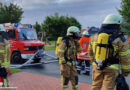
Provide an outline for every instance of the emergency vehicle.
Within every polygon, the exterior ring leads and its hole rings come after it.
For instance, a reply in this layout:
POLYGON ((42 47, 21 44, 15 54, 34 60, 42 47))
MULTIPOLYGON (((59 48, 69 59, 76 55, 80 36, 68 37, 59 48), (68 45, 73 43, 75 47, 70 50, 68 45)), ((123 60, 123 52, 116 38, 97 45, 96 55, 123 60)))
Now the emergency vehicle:
MULTIPOLYGON (((8 40, 10 44, 11 54, 11 63, 14 64, 20 64, 25 62, 25 60, 27 60, 35 54, 36 51, 37 53, 37 50, 41 50, 39 51, 43 52, 44 46, 43 42, 39 40, 38 40, 36 31, 32 28, 32 25, 19 25, 16 23, 14 24, 4 24, 5 30, 8 34, 9 36, 9 40, 8 40)), ((42 54, 39 53, 38 55, 34 57, 34 62, 39 62, 42 57, 42 54)))

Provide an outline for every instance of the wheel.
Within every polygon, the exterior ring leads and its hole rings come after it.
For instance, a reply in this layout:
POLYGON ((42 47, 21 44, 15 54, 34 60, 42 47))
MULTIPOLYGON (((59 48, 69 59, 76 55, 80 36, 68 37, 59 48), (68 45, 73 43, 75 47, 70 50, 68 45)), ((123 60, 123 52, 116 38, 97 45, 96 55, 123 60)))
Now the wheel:
POLYGON ((23 62, 22 58, 21 57, 21 53, 19 52, 14 52, 11 57, 11 63, 14 64, 22 64, 23 62))
POLYGON ((41 59, 42 58, 36 58, 38 59, 34 59, 33 62, 34 63, 39 63, 41 59))

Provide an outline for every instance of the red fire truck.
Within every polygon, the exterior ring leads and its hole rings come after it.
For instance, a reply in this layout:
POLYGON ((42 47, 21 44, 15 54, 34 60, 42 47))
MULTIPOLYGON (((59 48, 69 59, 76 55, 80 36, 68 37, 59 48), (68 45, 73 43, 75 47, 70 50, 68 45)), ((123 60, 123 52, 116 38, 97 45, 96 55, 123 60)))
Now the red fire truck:
MULTIPOLYGON (((24 62, 26 60, 27 60, 34 55, 37 50, 41 50, 42 53, 43 51, 44 46, 43 42, 38 40, 36 32, 32 27, 32 25, 21 25, 19 26, 16 22, 15 24, 11 25, 13 24, 8 25, 4 25, 5 27, 5 29, 9 36, 9 40, 11 51, 11 63, 16 64, 20 64, 24 62)), ((35 55, 34 62, 39 62, 42 57, 42 55, 37 55, 36 57, 35 55)))

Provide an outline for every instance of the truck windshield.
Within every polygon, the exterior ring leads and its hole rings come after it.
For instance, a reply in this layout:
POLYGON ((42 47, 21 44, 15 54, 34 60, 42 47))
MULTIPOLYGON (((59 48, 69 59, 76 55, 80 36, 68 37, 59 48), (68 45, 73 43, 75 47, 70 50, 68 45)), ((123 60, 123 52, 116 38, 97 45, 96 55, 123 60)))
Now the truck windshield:
POLYGON ((37 35, 35 30, 29 29, 18 29, 19 35, 19 40, 37 40, 37 35))

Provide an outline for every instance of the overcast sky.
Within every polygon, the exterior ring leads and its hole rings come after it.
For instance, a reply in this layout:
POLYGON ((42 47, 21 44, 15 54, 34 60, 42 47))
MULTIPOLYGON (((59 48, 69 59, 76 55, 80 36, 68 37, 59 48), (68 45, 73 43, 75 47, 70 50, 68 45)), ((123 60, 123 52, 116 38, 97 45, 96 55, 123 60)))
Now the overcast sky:
POLYGON ((117 9, 121 7, 120 6, 121 0, 0 0, 1 1, 6 4, 8 4, 10 2, 16 3, 22 7, 24 11, 23 17, 21 22, 24 23, 29 23, 34 24, 37 20, 40 23, 42 23, 44 20, 46 16, 50 15, 54 15, 55 12, 58 12, 60 16, 61 15, 66 15, 75 17, 81 24, 82 26, 82 28, 86 28, 88 26, 98 26, 98 28, 101 24, 106 15, 111 14, 111 13, 118 14, 118 13, 117 9))

